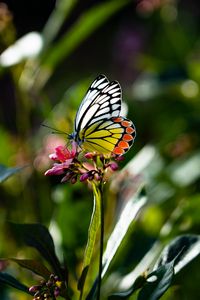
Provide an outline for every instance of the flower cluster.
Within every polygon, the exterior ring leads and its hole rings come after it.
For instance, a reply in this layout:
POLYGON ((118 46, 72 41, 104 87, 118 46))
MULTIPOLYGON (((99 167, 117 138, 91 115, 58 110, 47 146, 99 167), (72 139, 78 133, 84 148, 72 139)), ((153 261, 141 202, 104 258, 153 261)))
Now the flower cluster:
POLYGON ((69 149, 65 146, 59 146, 55 148, 55 152, 49 156, 54 162, 53 167, 45 172, 45 175, 63 175, 61 182, 69 181, 74 184, 75 182, 76 184, 78 177, 81 182, 86 181, 91 181, 93 180, 98 181, 105 180, 109 173, 109 171, 115 171, 119 168, 117 162, 123 158, 116 155, 112 155, 111 157, 107 157, 101 154, 93 153, 89 152, 84 155, 80 155, 81 153, 76 143, 72 141, 72 147, 73 148, 69 149), (81 156, 81 159, 78 157, 81 156))
POLYGON ((29 292, 33 293, 34 298, 32 299, 35 300, 49 300, 53 298, 57 298, 60 294, 62 284, 62 280, 61 282, 56 275, 52 274, 51 273, 49 280, 47 281, 42 281, 41 284, 32 286, 29 288, 29 292))

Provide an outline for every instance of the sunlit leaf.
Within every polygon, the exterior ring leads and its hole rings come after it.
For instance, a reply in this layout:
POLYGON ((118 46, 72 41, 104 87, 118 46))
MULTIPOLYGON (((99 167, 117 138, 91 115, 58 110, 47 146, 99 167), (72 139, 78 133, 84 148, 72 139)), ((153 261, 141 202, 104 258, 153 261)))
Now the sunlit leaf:
POLYGON ((42 63, 41 69, 39 73, 33 78, 37 85, 37 88, 41 88, 46 82, 51 75, 53 69, 60 63, 69 55, 71 54, 74 49, 78 46, 88 37, 99 27, 103 24, 114 14, 130 2, 130 0, 118 1, 113 0, 98 4, 93 7, 89 9, 83 14, 79 18, 59 41, 50 49, 48 53, 45 53, 45 57, 42 63))
POLYGON ((118 289, 121 290, 125 291, 131 289, 137 279, 140 275, 140 274, 144 273, 155 260, 158 256, 163 248, 162 244, 160 242, 156 241, 150 249, 145 255, 142 259, 132 271, 128 274, 119 279, 118 285, 118 289))
MULTIPOLYGON (((175 273, 175 269, 174 268, 176 264, 180 261, 184 254, 184 244, 186 248, 190 248, 190 245, 194 244, 194 239, 189 239, 184 242, 184 238, 181 243, 180 239, 177 243, 173 243, 173 245, 170 250, 166 252, 165 249, 161 256, 164 260, 160 260, 160 263, 157 269, 150 273, 147 278, 146 283, 139 293, 138 298, 138 300, 157 300, 161 298, 161 297, 167 290, 170 286, 172 282, 173 277, 175 273)), ((157 267, 156 265, 155 268, 157 267)))
POLYGON ((146 283, 139 293, 138 298, 138 300, 156 300, 161 298, 161 297, 169 287, 171 285, 172 279, 174 275, 174 261, 162 266, 155 271, 150 274, 149 275, 146 283))
POLYGON ((22 291, 27 293, 30 294, 28 287, 23 284, 16 279, 12 276, 6 273, 0 272, 0 283, 6 284, 15 288, 22 291))
POLYGON ((131 197, 124 208, 116 225, 107 243, 106 249, 104 254, 103 257, 103 269, 102 276, 104 276, 109 266, 119 247, 129 228, 129 227, 137 215, 140 210, 145 204, 147 200, 147 198, 144 192, 142 184, 138 190, 133 197, 131 197))
POLYGON ((93 32, 111 16, 124 6, 130 2, 129 0, 121 1, 117 1, 108 1, 97 5, 93 7, 82 15, 78 20, 72 27, 62 38, 55 46, 51 51, 45 60, 49 65, 54 66, 60 62, 61 62, 63 58, 70 54, 74 49, 77 46, 93 32))
POLYGON ((49 262, 49 263, 52 267, 55 273, 62 278, 62 274, 59 261, 56 255, 55 250, 54 243, 52 238, 47 228, 41 224, 21 224, 11 223, 13 229, 17 234, 18 236, 22 238, 23 242, 29 246, 33 247, 39 251, 39 252, 45 260, 49 262))
POLYGON ((21 167, 7 168, 6 166, 2 165, 0 165, 0 183, 2 182, 11 176, 22 170, 25 167, 21 167))
POLYGON ((146 281, 145 277, 143 276, 139 276, 136 280, 131 288, 126 291, 124 291, 116 293, 113 294, 108 297, 109 300, 125 299, 129 299, 129 298, 134 292, 142 287, 146 281))
POLYGON ((200 167, 199 169, 200 162, 200 151, 195 151, 197 152, 193 153, 186 158, 181 158, 177 160, 169 166, 167 170, 169 174, 172 179, 177 185, 181 187, 185 187, 188 186, 196 181, 200 176, 200 167))
POLYGON ((183 235, 176 238, 168 245, 164 248, 154 268, 155 269, 172 261, 178 255, 174 265, 175 273, 179 272, 185 266, 198 255, 200 254, 200 236, 196 235, 183 235))
POLYGON ((42 33, 44 40, 45 46, 47 46, 56 36, 63 23, 77 2, 77 0, 61 0, 57 1, 56 5, 45 26, 42 33))

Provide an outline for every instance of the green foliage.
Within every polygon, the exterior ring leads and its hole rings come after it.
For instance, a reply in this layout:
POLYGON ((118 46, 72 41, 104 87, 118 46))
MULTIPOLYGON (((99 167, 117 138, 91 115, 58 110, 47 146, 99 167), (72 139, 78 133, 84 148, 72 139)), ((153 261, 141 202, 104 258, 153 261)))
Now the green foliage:
MULTIPOLYGON (((33 247, 38 250, 38 251, 43 258, 49 263, 55 273, 56 274, 61 278, 63 277, 59 261, 56 255, 55 250, 54 243, 52 238, 45 226, 41 224, 17 224, 11 223, 12 229, 16 235, 19 239, 21 238, 26 245, 33 247)), ((30 267, 30 265, 26 263, 26 268, 30 267)))
MULTIPOLYGON (((200 7, 198 1, 170 2, 151 3, 151 7, 144 1, 97 1, 59 0, 37 34, 43 46, 36 54, 19 55, 17 48, 22 31, 27 38, 29 28, 36 30, 33 20, 21 15, 24 9, 29 17, 28 7, 21 7, 19 2, 17 11, 10 7, 0 6, 0 18, 2 22, 0 28, 0 79, 1 83, 0 142, 0 216, 0 257, 6 257, 0 261, 0 299, 13 300, 13 286, 16 300, 28 300, 33 298, 27 288, 43 279, 47 283, 52 273, 64 282, 60 296, 72 300, 80 299, 80 291, 87 300, 96 300, 98 281, 99 229, 100 221, 100 197, 94 189, 94 209, 92 214, 92 191, 85 185, 81 183, 75 185, 61 184, 59 178, 44 177, 43 173, 50 167, 48 156, 57 145, 66 143, 66 136, 51 134, 49 130, 40 126, 44 123, 68 133, 72 131, 74 118, 79 104, 90 83, 96 75, 103 73, 113 80, 118 80, 122 87, 123 99, 128 105, 128 116, 136 125, 137 137, 134 145, 120 164, 121 171, 115 176, 109 176, 109 181, 104 190, 105 220, 105 231, 101 299, 163 299, 167 300, 188 299, 195 300, 200 291, 199 255, 200 209, 200 159, 199 146, 200 111, 199 14, 200 7), (15 63, 9 59, 7 66, 3 57, 10 48, 14 50, 15 63), (20 239, 27 247, 23 247, 15 241, 20 239), (23 19, 23 28, 17 21, 23 19), (12 221, 13 225, 7 225, 7 221, 12 221), (17 290, 24 292, 21 297, 17 290)), ((43 19, 47 9, 40 8, 35 15, 43 19)), ((29 48, 34 49, 34 42, 29 48)))
POLYGON ((92 213, 90 225, 88 231, 88 237, 87 244, 85 250, 83 262, 83 268, 81 276, 78 283, 78 289, 83 293, 84 284, 86 277, 91 261, 93 252, 94 252, 94 248, 97 234, 101 223, 101 201, 103 201, 102 196, 99 190, 96 186, 94 182, 93 184, 94 199, 93 206, 93 211, 92 213))
POLYGON ((15 278, 9 274, 1 272, 0 275, 0 282, 15 288, 26 293, 30 294, 28 289, 29 288, 25 286, 25 285, 20 282, 15 278))
POLYGON ((50 277, 51 273, 41 262, 42 261, 38 261, 30 259, 15 259, 13 258, 9 260, 15 262, 22 267, 30 270, 36 274, 41 276, 46 279, 48 279, 50 277))
POLYGON ((8 168, 3 165, 0 165, 0 183, 2 182, 11 176, 17 173, 18 172, 19 172, 25 167, 18 167, 12 168, 8 168))
POLYGON ((150 274, 149 277, 149 281, 152 277, 153 278, 154 282, 147 282, 140 292, 138 298, 138 300, 145 300, 143 299, 156 300, 161 298, 161 297, 169 287, 171 284, 174 273, 174 263, 173 261, 169 263, 163 266, 162 266, 155 271, 150 274))

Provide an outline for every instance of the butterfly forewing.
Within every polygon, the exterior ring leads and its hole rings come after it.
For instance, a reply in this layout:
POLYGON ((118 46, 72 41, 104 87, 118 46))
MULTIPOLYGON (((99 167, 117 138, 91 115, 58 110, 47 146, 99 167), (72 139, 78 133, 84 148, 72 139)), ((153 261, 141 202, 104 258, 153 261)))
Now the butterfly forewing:
POLYGON ((80 106, 76 116, 75 123, 75 132, 79 133, 83 129, 99 121, 109 119, 113 117, 118 117, 120 113, 121 107, 121 88, 118 82, 116 81, 109 82, 107 78, 103 75, 99 75, 93 82, 89 88, 80 106))

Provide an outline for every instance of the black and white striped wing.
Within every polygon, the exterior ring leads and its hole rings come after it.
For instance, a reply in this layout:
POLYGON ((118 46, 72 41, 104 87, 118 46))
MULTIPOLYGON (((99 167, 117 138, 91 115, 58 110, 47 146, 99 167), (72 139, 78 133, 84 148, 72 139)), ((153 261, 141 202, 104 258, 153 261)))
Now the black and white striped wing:
POLYGON ((108 82, 110 81, 103 75, 99 75, 92 83, 87 92, 80 106, 76 115, 75 122, 75 132, 79 133, 80 131, 94 123, 101 120, 105 120, 109 119, 113 117, 117 117, 120 115, 121 107, 121 87, 117 81, 108 82))

